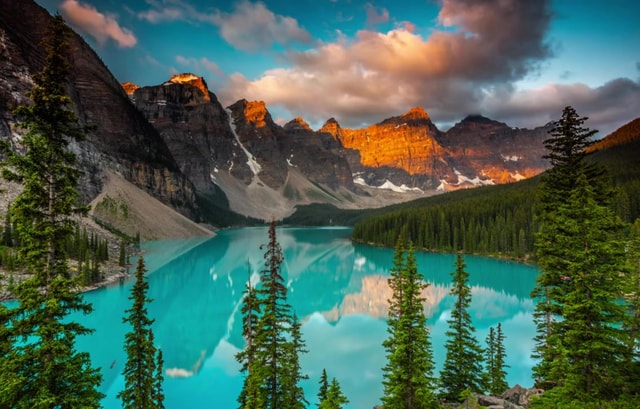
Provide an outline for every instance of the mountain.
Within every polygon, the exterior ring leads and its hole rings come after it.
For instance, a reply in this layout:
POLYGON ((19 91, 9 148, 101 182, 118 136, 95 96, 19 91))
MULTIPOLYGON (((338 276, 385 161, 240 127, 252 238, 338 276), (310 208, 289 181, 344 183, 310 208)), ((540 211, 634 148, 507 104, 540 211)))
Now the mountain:
MULTIPOLYGON (((71 67, 67 89, 81 124, 95 125, 96 129, 88 134, 86 140, 72 145, 71 149, 78 155, 79 165, 83 175, 80 188, 83 200, 88 202, 98 195, 103 187, 105 170, 112 170, 127 180, 189 217, 197 217, 194 186, 180 170, 168 147, 154 128, 131 102, 120 85, 97 55, 78 34, 70 32, 68 57, 71 67)), ((23 130, 19 129, 9 107, 28 102, 27 93, 33 85, 33 75, 40 71, 44 63, 45 54, 40 46, 51 18, 50 14, 31 0, 3 1, 0 10, 0 111, 0 138, 10 141, 19 149, 19 136, 23 130)))
POLYGON ((505 124, 477 115, 469 116, 445 132, 439 131, 423 108, 415 107, 402 115, 386 119, 365 129, 354 130, 343 128, 332 118, 318 132, 331 134, 345 149, 357 150, 357 154, 342 150, 342 154, 348 159, 353 171, 357 173, 361 183, 374 186, 379 186, 389 182, 395 186, 404 186, 425 191, 435 190, 448 191, 466 187, 507 183, 531 177, 547 169, 550 164, 541 158, 544 153, 544 140, 548 138, 549 127, 539 127, 531 130, 510 127, 505 124))
POLYGON ((477 175, 489 184, 497 184, 508 183, 532 177, 548 168, 548 162, 541 157, 546 153, 543 141, 549 138, 550 126, 527 129, 513 128, 501 122, 495 121, 480 115, 469 115, 443 134, 440 140, 452 159, 452 164, 460 174, 469 175, 477 175))
MULTIPOLYGON (((224 107, 202 77, 192 73, 175 74, 162 84, 141 87, 131 83, 119 84, 93 50, 76 33, 70 33, 70 55, 71 73, 67 89, 82 124, 96 125, 85 141, 72 145, 84 176, 80 188, 83 200, 88 203, 99 195, 112 175, 122 178, 192 219, 219 225, 241 222, 245 216, 261 219, 280 218, 292 214, 299 205, 318 203, 349 209, 378 207, 461 188, 512 182, 535 175, 549 166, 541 158, 548 128, 520 129, 480 116, 469 116, 446 131, 439 130, 424 109, 417 107, 362 129, 346 129, 331 117, 319 130, 313 130, 300 116, 282 126, 274 122, 265 103, 243 99, 224 107)), ((13 104, 28 103, 27 93, 33 85, 33 75, 41 69, 45 57, 39 46, 51 15, 30 0, 3 3, 0 13, 0 138, 10 141, 19 149, 19 130, 9 108, 13 104)))

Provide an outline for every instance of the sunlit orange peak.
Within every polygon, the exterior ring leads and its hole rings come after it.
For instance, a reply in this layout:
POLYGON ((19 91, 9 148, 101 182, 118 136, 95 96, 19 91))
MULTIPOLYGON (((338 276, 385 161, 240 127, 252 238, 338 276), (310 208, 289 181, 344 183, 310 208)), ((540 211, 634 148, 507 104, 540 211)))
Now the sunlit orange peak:
POLYGON ((136 90, 140 88, 140 86, 131 82, 125 82, 121 84, 121 85, 127 95, 132 95, 135 91, 136 90))
POLYGON ((188 84, 194 86, 200 89, 204 95, 205 99, 210 100, 210 96, 207 85, 203 78, 194 74, 190 73, 183 73, 179 74, 176 74, 171 77, 169 81, 170 83, 188 84))
POLYGON ((429 119, 429 116, 425 110, 421 107, 416 107, 412 108, 404 114, 401 116, 404 118, 425 119, 429 119))

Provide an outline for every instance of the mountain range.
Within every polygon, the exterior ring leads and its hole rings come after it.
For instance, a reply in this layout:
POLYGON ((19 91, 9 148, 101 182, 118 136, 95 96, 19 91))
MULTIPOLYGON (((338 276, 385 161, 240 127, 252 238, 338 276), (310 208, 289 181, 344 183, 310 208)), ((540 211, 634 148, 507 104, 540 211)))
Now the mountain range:
MULTIPOLYGON (((226 224, 220 214, 233 214, 260 219, 281 218, 294 212, 297 204, 326 203, 349 209, 377 207, 462 188, 514 182, 537 175, 550 166, 543 157, 550 124, 533 129, 521 129, 478 115, 469 115, 446 131, 439 130, 425 111, 418 107, 361 129, 344 128, 332 117, 315 131, 300 117, 282 125, 275 123, 264 102, 240 100, 224 108, 202 77, 189 73, 174 75, 161 85, 145 86, 118 82, 98 56, 78 34, 70 34, 68 58, 72 68, 67 89, 82 124, 96 125, 85 141, 72 144, 71 149, 77 154, 83 175, 80 188, 83 200, 90 203, 104 191, 111 175, 116 175, 193 220, 218 225, 226 224)), ((44 52, 39 46, 51 15, 31 0, 3 3, 0 13, 0 138, 11 141, 18 150, 21 130, 10 109, 12 105, 28 103, 27 93, 33 85, 33 76, 43 68, 44 52)))

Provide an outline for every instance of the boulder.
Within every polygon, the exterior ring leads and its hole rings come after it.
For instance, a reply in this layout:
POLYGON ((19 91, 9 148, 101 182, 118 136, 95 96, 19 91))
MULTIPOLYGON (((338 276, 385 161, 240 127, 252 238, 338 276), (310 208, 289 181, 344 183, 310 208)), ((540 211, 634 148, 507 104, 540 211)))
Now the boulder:
POLYGON ((533 396, 538 396, 542 394, 544 390, 536 388, 532 388, 528 389, 517 384, 505 392, 501 397, 506 401, 516 405, 523 406, 528 406, 530 402, 530 398, 533 396))

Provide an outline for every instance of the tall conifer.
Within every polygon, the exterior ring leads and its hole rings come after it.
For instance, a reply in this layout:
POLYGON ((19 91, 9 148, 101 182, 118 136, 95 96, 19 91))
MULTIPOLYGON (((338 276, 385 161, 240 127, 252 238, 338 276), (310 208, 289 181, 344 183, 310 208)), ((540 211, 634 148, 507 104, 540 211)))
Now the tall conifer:
POLYGON ((395 250, 389 283, 392 290, 392 297, 389 301, 389 316, 387 321, 389 337, 383 342, 387 355, 387 364, 383 369, 384 395, 382 399, 384 407, 395 408, 438 408, 438 403, 434 394, 435 384, 433 377, 434 367, 431 344, 424 314, 422 292, 428 285, 418 271, 415 260, 413 246, 409 243, 409 249, 405 250, 403 240, 399 238, 395 250))
POLYGON ((329 383, 326 370, 327 369, 323 368, 321 376, 319 383, 319 390, 317 395, 318 399, 318 404, 315 406, 319 407, 321 402, 325 400, 327 398, 327 394, 329 386, 329 383))
POLYGON ((440 376, 442 395, 447 401, 456 401, 460 399, 462 392, 468 389, 472 392, 479 393, 483 391, 482 360, 483 351, 474 335, 475 329, 472 324, 470 315, 468 311, 472 298, 471 289, 468 284, 469 276, 465 269, 465 264, 462 255, 458 252, 455 265, 456 269, 452 274, 453 284, 450 293, 454 298, 454 306, 451 312, 451 317, 448 321, 449 329, 446 333, 447 339, 445 344, 446 350, 446 357, 440 376))
POLYGON ((489 333, 486 339, 485 360, 485 366, 487 383, 486 387, 488 392, 493 395, 500 395, 508 389, 508 385, 506 381, 506 373, 505 369, 507 366, 505 362, 506 354, 504 344, 504 336, 500 323, 498 323, 497 329, 490 328, 489 333))
POLYGON ((247 286, 243 308, 243 334, 247 344, 243 352, 238 354, 237 358, 242 364, 241 370, 247 374, 238 400, 242 409, 247 408, 273 409, 280 408, 304 408, 306 403, 299 381, 306 378, 301 372, 298 358, 300 354, 305 352, 299 325, 287 301, 287 290, 281 270, 284 257, 276 236, 276 222, 272 221, 269 228, 269 242, 260 248, 266 248, 264 267, 260 274, 260 286, 254 290, 247 286))
POLYGON ((564 307, 559 325, 566 358, 565 376, 561 385, 569 395, 579 394, 583 399, 606 400, 616 399, 622 392, 620 365, 625 355, 625 339, 622 328, 624 320, 625 308, 620 301, 623 294, 623 275, 625 271, 625 247, 620 235, 623 225, 610 208, 599 204, 586 176, 582 175, 577 180, 568 204, 559 208, 559 240, 567 249, 570 256, 564 273, 568 279, 563 298, 564 307))
POLYGON ((12 344, 11 352, 0 360, 0 406, 16 408, 97 408, 102 395, 97 389, 101 379, 99 372, 91 366, 89 355, 75 351, 75 337, 91 333, 89 329, 67 318, 71 312, 91 313, 92 308, 79 293, 77 277, 71 277, 64 246, 73 230, 73 215, 85 213, 88 208, 77 205, 79 196, 75 189, 79 175, 74 154, 66 149, 70 141, 83 140, 86 129, 80 126, 65 90, 68 79, 69 68, 66 60, 68 49, 66 37, 70 31, 60 16, 56 15, 52 20, 44 44, 46 55, 42 72, 35 77, 35 85, 29 94, 33 104, 18 107, 14 113, 26 132, 23 136, 24 155, 14 152, 5 144, 2 149, 8 160, 2 172, 5 179, 22 183, 24 188, 13 204, 11 210, 20 244, 19 257, 31 277, 17 284, 14 290, 19 305, 11 314, 8 338, 12 344))
POLYGON ((611 190, 602 168, 597 165, 584 161, 586 147, 592 143, 592 138, 596 131, 583 126, 588 118, 579 116, 573 108, 569 106, 563 110, 561 118, 555 122, 550 137, 545 143, 549 153, 544 157, 550 159, 553 167, 544 174, 537 193, 538 199, 536 213, 536 218, 540 226, 535 240, 536 256, 541 270, 531 296, 537 299, 534 315, 537 330, 536 343, 533 355, 538 361, 532 371, 539 386, 548 389, 563 384, 569 372, 568 352, 574 347, 566 343, 564 317, 566 310, 567 295, 574 289, 575 283, 568 271, 575 268, 576 256, 573 246, 584 238, 567 234, 566 227, 568 222, 567 217, 574 217, 567 211, 572 205, 570 201, 578 186, 579 177, 589 187, 592 203, 601 207, 610 205, 611 190))
POLYGON ((136 280, 132 288, 129 298, 132 302, 132 306, 124 312, 129 314, 123 318, 123 322, 130 325, 131 329, 125 336, 125 349, 127 353, 127 359, 123 371, 123 375, 125 379, 125 387, 117 396, 122 402, 122 407, 126 409, 146 408, 153 409, 159 408, 157 398, 163 396, 159 389, 161 381, 157 372, 156 348, 153 342, 153 334, 151 328, 154 320, 148 317, 147 306, 152 300, 147 296, 149 285, 145 278, 146 269, 143 257, 139 257, 136 272, 136 280))
POLYGON ((332 378, 332 380, 329 385, 327 389, 326 397, 321 401, 319 405, 319 409, 342 409, 349 401, 343 393, 339 384, 336 378, 332 378))

